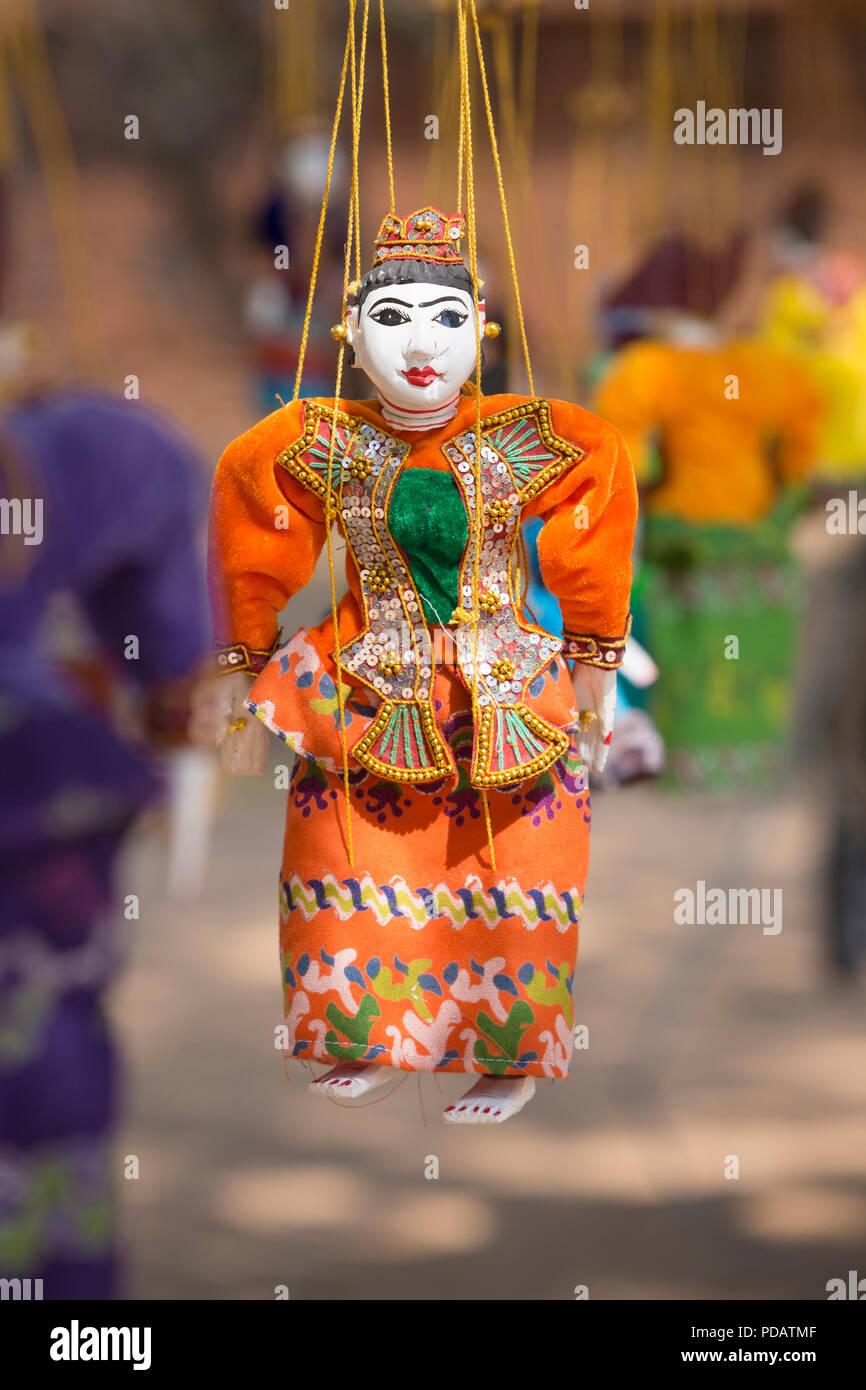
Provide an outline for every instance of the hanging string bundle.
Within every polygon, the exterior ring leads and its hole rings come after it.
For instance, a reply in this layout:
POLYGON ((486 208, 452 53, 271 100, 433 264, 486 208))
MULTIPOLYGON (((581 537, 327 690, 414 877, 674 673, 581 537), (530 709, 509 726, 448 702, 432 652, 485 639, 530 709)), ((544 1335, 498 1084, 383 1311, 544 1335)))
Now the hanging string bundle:
MULTIPOLYGON (((318 226, 292 402, 299 397, 320 260, 347 79, 350 88, 352 132, 351 184, 345 254, 341 325, 334 331, 339 343, 327 469, 326 504, 327 545, 346 820, 346 842, 350 867, 354 868, 348 749, 332 530, 336 515, 332 485, 338 431, 342 422, 340 407, 346 340, 345 321, 349 297, 357 288, 361 278, 359 178, 358 167, 370 0, 348 0, 349 15, 336 109, 332 127, 326 180, 318 226), (360 41, 357 36, 359 7, 362 15, 360 41), (348 279, 354 265, 354 280, 348 279)), ((458 211, 462 213, 464 198, 476 327, 475 440, 474 466, 475 502, 474 510, 472 608, 467 617, 473 628, 472 712, 478 728, 485 716, 477 701, 481 679, 478 672, 480 565, 482 529, 481 453, 482 445, 481 342, 476 201, 469 57, 470 39, 474 42, 502 216, 517 320, 530 394, 535 392, 501 165, 475 0, 455 0, 457 25, 458 139, 457 143, 458 211)), ((386 30, 384 0, 378 0, 387 165, 391 214, 395 212, 395 198, 386 30)), ((480 790, 493 870, 496 866, 487 790, 480 790)), ((516 593, 520 593, 520 565, 518 561, 516 593)), ((411 624, 412 640, 417 652, 417 641, 411 624)))

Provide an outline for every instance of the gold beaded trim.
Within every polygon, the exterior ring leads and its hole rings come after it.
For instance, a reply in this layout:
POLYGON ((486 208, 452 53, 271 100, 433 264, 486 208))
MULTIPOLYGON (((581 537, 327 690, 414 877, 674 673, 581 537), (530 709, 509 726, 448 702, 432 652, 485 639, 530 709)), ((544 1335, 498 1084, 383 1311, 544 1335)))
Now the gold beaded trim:
POLYGON ((372 467, 364 458, 358 457, 353 457, 347 465, 349 473, 358 481, 365 481, 372 471, 372 467))
POLYGON ((476 619, 472 611, 459 604, 453 611, 448 624, 452 626, 461 626, 472 622, 476 619))
MULTIPOLYGON (((520 502, 525 503, 559 477, 571 463, 585 457, 585 451, 557 434, 553 427, 550 402, 544 399, 534 399, 483 418, 482 436, 500 426, 536 415, 541 440, 557 457, 521 487, 514 481, 520 502)), ((365 420, 342 411, 335 411, 318 403, 304 402, 304 429, 298 439, 277 454, 276 462, 324 500, 327 490, 326 480, 303 460, 303 455, 316 440, 321 419, 331 425, 347 429, 353 438, 365 420)), ((356 477, 362 476, 359 469, 366 468, 365 461, 351 461, 348 469, 356 477)), ((342 467, 342 457, 334 452, 334 479, 342 467)), ((396 438, 377 426, 378 433, 396 438)), ((332 501, 336 500, 332 489, 332 501)))
POLYGON ((463 265, 460 255, 446 252, 441 255, 432 255, 426 252, 426 248, 439 243, 419 241, 417 242, 389 246, 386 256, 373 262, 374 269, 392 259, 410 259, 449 265, 463 265))
MULTIPOLYGON (((388 780, 419 783, 437 780, 456 771, 449 751, 442 741, 431 705, 420 699, 398 701, 384 697, 375 720, 351 749, 358 763, 388 780), (368 750, 377 741, 395 708, 401 704, 416 707, 434 766, 414 768, 396 767, 372 755, 368 750)), ((276 461, 326 502, 326 513, 337 507, 343 461, 365 419, 312 402, 304 403, 304 430, 297 440, 278 454, 276 461), (305 462, 302 455, 315 443, 322 419, 332 428, 344 428, 350 436, 344 449, 334 454, 334 484, 329 498, 325 479, 305 462)), ((519 711, 530 731, 548 740, 551 746, 526 763, 494 773, 490 768, 495 710, 506 706, 478 710, 480 721, 473 758, 472 782, 478 786, 498 787, 536 775, 551 766, 568 747, 568 736, 552 726, 524 704, 508 706, 519 711)), ((585 450, 560 437, 553 428, 550 402, 534 399, 483 418, 482 435, 487 435, 500 427, 535 415, 540 439, 555 458, 521 487, 509 468, 520 503, 525 503, 559 477, 572 463, 585 457, 585 450)), ((495 498, 487 515, 490 521, 506 520, 513 508, 495 498)), ((387 570, 389 584, 385 585, 385 566, 377 566, 373 592, 385 592, 397 579, 387 570)), ((351 460, 347 468, 353 477, 365 483, 370 470, 365 460, 351 460)), ((474 620, 474 616, 459 605, 450 622, 474 620)), ((366 596, 362 589, 365 625, 357 640, 371 629, 366 596)), ((489 595, 479 596, 479 607, 492 614, 494 605, 488 606, 489 595)), ((518 626, 548 636, 543 630, 518 618, 518 626)), ((422 606, 417 621, 428 627, 422 606)), ((373 684, 358 671, 355 675, 363 684, 373 684)), ((613 662, 598 661, 589 663, 613 668, 613 662)), ((391 479, 385 506, 386 511, 395 478, 391 479)), ((377 433, 397 439, 377 426, 377 433)), ((394 545, 386 520, 384 529, 394 545)))
POLYGON ((475 787, 496 787, 524 780, 547 770, 569 747, 569 736, 563 731, 554 727, 525 705, 516 704, 511 706, 485 707, 480 712, 480 726, 477 730, 476 743, 470 780, 475 787), (531 731, 539 736, 550 740, 551 746, 528 762, 519 764, 507 769, 493 771, 490 766, 493 749, 493 726, 496 707, 501 710, 508 708, 517 712, 531 731))
POLYGON ((375 594, 381 595, 389 591, 396 584, 396 579, 387 564, 374 564, 368 568, 368 584, 375 594))
POLYGON ((563 473, 571 463, 585 457, 585 450, 558 435, 553 427, 550 402, 545 399, 533 399, 522 404, 485 417, 482 422, 482 437, 501 425, 513 423, 532 415, 536 415, 539 433, 543 442, 557 457, 542 469, 522 487, 514 480, 520 502, 525 503, 545 488, 563 473))
MULTIPOLYGON (((303 411, 304 428, 298 439, 278 453, 275 462, 304 484, 324 501, 328 491, 326 477, 321 475, 304 461, 303 456, 315 442, 318 435, 320 422, 324 420, 333 428, 343 427, 349 431, 352 438, 365 421, 341 411, 334 411, 325 406, 305 401, 303 411)), ((332 484, 338 483, 343 461, 341 453, 335 447, 332 474, 332 484)), ((337 490, 333 485, 329 501, 332 507, 337 504, 337 490)))
POLYGON ((507 521, 513 512, 512 504, 503 498, 495 498, 487 504, 486 510, 489 520, 492 524, 503 523, 507 521))
POLYGON ((393 781, 419 783, 440 780, 456 771, 448 750, 441 740, 433 709, 429 704, 419 701, 408 700, 398 701, 383 699, 381 706, 373 722, 362 736, 352 747, 351 751, 356 760, 367 769, 393 781), (386 763, 368 751, 380 736, 394 711, 400 704, 417 709, 423 731, 427 739, 427 748, 433 758, 433 767, 406 768, 386 763))

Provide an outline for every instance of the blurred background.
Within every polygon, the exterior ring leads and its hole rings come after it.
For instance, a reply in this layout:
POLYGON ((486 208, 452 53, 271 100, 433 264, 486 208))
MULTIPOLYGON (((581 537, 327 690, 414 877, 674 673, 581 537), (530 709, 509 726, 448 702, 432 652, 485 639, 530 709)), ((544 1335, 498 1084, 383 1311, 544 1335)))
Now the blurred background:
MULTIPOLYGON (((445 1128, 438 1112, 463 1089, 457 1076, 398 1075, 394 1092, 350 1115, 307 1095, 302 1068, 285 1069, 272 1032, 281 1021, 276 891, 285 801, 273 778, 228 781, 184 740, 190 692, 210 645, 202 575, 208 482, 224 445, 292 394, 347 23, 347 0, 231 0, 117 5, 105 0, 5 0, 0 18, 0 502, 0 1268, 12 1276, 45 1273, 47 1297, 243 1298, 448 1299, 652 1298, 825 1298, 827 1281, 866 1269, 866 1079, 862 963, 866 950, 866 504, 866 279, 865 12, 852 0, 489 0, 478 7, 537 393, 581 401, 621 427, 635 455, 645 515, 636 556, 634 653, 609 777, 598 789, 575 1006, 589 1033, 567 1084, 541 1086, 532 1107, 502 1129, 445 1128), (783 926, 678 924, 673 895, 695 885, 782 890, 783 926), (750 143, 677 143, 677 112, 761 111, 750 143), (706 662, 730 634, 743 646, 734 660, 706 662)), ((385 0, 397 211, 456 206, 458 82, 454 2, 385 0)), ((480 259, 489 312, 505 330, 485 351, 486 390, 527 390, 478 71, 472 89, 480 259)), ((303 392, 333 394, 351 148, 345 120, 339 138, 303 392)), ((365 265, 388 201, 377 5, 372 6, 360 152, 360 213, 365 265)), ((282 617, 283 632, 320 619, 329 604, 326 564, 282 617)), ((370 391, 352 372, 346 394, 370 391)))

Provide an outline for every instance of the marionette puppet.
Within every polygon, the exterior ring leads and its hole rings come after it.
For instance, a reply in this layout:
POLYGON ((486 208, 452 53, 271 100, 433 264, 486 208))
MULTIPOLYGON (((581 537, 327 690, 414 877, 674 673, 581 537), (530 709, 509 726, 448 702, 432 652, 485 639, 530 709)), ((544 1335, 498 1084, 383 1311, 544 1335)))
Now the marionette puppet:
POLYGON ((294 750, 280 881, 280 951, 289 1057, 330 1066, 310 1089, 330 1098, 359 1098, 403 1070, 468 1073, 473 1084, 442 1116, 449 1123, 499 1123, 522 1109, 538 1078, 565 1079, 574 1043, 572 994, 589 843, 588 771, 602 769, 613 720, 616 676, 627 634, 636 492, 628 451, 616 429, 574 404, 532 396, 481 396, 473 383, 487 326, 470 229, 470 266, 460 253, 467 219, 429 206, 404 217, 389 213, 379 230, 373 267, 350 286, 339 335, 377 390, 374 400, 305 399, 277 410, 228 446, 212 486, 210 557, 219 682, 218 720, 223 764, 236 773, 264 772, 268 730, 294 750), (543 522, 537 547, 544 581, 562 605, 563 636, 551 635, 525 609, 516 572, 521 521, 533 515, 543 522), (308 581, 327 544, 335 609, 318 627, 277 638, 277 614, 308 581), (337 602, 330 523, 345 540, 345 591, 337 602))

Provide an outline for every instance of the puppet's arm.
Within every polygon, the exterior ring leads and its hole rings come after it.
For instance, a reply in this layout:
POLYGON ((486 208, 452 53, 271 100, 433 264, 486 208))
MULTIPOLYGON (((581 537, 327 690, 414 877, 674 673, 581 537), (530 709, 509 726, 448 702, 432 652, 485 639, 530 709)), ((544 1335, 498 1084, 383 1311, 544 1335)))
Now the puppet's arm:
POLYGON ((603 770, 612 731, 616 699, 616 669, 621 665, 629 624, 632 546, 637 515, 637 496, 633 468, 627 447, 617 429, 576 406, 555 403, 553 421, 557 433, 579 444, 584 453, 526 512, 540 515, 544 523, 537 543, 542 580, 559 601, 563 619, 566 657, 575 658, 574 687, 579 710, 593 716, 580 739, 582 753, 591 771, 603 770))
POLYGON ((302 405, 297 403, 271 415, 228 447, 217 466, 211 497, 209 537, 209 581, 218 679, 201 701, 196 716, 199 737, 212 739, 219 745, 224 768, 242 774, 264 772, 268 735, 264 726, 249 716, 243 703, 254 680, 278 644, 277 617, 289 599, 309 582, 326 537, 323 502, 275 462, 278 452, 300 434, 302 405))

